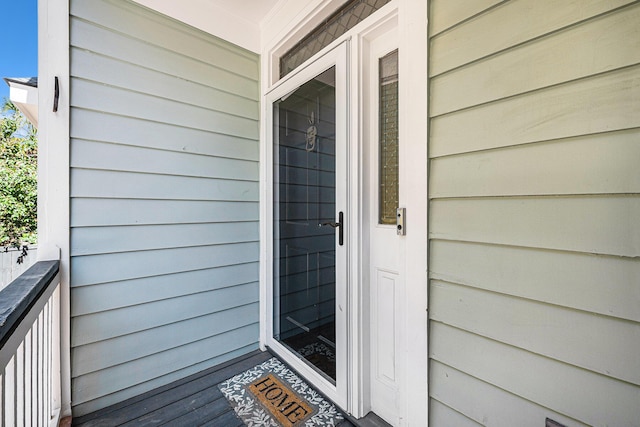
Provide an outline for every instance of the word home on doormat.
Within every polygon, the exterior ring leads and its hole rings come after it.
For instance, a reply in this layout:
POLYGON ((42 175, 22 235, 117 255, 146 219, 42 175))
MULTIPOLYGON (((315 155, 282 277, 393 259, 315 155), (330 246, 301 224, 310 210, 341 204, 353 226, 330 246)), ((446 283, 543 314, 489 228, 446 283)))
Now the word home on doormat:
POLYGON ((302 424, 303 421, 312 416, 315 411, 307 404, 306 400, 301 398, 294 392, 280 381, 271 373, 259 378, 250 384, 249 383, 248 389, 258 400, 283 426, 290 427, 296 427, 302 424))

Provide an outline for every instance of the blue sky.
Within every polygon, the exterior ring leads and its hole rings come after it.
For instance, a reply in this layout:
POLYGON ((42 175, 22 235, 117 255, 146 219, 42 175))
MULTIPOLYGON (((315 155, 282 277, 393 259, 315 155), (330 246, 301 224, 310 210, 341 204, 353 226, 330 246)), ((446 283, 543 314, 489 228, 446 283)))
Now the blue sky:
POLYGON ((8 77, 30 77, 37 76, 37 0, 12 0, 3 2, 0 15, 0 24, 4 33, 0 40, 0 101, 9 96, 9 87, 1 78, 8 77))

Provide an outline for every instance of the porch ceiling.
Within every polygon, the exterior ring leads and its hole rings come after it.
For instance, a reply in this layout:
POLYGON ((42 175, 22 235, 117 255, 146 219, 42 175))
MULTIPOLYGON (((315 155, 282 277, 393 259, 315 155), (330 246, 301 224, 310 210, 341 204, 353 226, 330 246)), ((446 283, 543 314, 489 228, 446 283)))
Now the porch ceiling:
MULTIPOLYGON (((251 22, 259 25, 262 20, 270 10, 271 10, 279 0, 204 0, 206 1, 228 11, 228 12, 241 17, 251 22)), ((189 0, 190 2, 195 0, 189 0)))
POLYGON ((260 49, 260 24, 263 19, 280 0, 185 0, 178 2, 171 0, 133 0, 138 3, 181 21, 254 52, 259 53, 260 49))

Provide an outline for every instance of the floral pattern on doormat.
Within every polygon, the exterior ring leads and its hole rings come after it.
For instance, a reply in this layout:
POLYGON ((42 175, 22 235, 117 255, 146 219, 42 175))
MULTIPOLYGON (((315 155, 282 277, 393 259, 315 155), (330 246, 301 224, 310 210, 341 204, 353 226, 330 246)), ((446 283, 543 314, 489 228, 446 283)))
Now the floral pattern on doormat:
POLYGON ((281 427, 280 423, 273 417, 269 413, 247 389, 249 384, 268 373, 274 374, 309 404, 315 410, 313 416, 303 422, 302 426, 313 427, 335 426, 345 419, 335 406, 327 400, 275 357, 274 357, 221 383, 219 389, 231 404, 239 418, 249 427, 267 426, 272 427, 281 427))

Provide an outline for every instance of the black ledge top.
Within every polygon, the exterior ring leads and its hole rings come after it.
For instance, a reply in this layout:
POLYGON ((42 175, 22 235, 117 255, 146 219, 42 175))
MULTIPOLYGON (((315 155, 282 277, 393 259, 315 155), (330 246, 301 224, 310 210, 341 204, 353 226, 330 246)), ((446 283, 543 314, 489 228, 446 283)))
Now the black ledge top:
POLYGON ((39 261, 12 282, 6 287, 0 291, 0 348, 3 347, 13 332, 28 313, 29 311, 51 283, 59 270, 59 261, 39 261))

